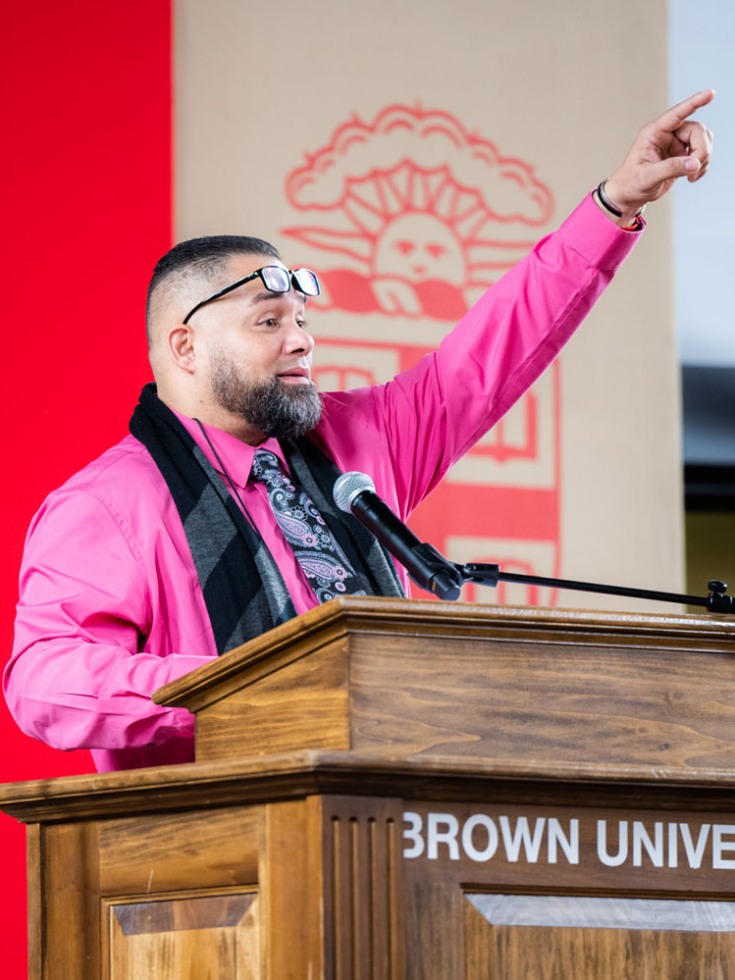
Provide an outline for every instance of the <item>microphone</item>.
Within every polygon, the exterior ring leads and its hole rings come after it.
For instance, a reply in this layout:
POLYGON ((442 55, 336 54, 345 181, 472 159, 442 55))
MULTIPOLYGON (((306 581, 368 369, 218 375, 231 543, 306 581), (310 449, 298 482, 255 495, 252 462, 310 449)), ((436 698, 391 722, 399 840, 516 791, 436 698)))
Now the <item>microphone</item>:
POLYGON ((369 530, 406 569, 411 579, 420 587, 435 594, 441 599, 458 599, 463 580, 458 568, 446 559, 430 544, 421 542, 376 493, 373 482, 365 473, 349 472, 340 476, 335 483, 333 493, 335 503, 339 509, 354 516, 369 530))

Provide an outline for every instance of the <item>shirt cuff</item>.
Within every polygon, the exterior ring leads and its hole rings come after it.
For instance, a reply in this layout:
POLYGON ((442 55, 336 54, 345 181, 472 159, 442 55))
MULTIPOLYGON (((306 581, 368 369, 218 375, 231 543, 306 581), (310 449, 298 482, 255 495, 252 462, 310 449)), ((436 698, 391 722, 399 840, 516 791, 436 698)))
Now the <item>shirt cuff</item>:
MULTIPOLYGON (((560 227, 558 234, 592 266, 604 272, 614 272, 640 238, 640 231, 623 230, 604 215, 589 193, 560 227)), ((645 221, 641 219, 641 232, 645 227, 645 221)))

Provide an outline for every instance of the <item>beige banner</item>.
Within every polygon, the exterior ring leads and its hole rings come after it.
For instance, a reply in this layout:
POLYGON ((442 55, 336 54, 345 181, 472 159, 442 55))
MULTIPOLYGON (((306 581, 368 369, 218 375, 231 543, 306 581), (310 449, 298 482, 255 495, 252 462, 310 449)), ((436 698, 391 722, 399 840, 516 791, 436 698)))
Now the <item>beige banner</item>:
MULTIPOLYGON (((560 221, 621 159, 641 123, 667 105, 665 0, 620 0, 613 14, 602 0, 505 3, 471 0, 461 3, 374 0, 369 6, 333 2, 256 4, 247 0, 176 0, 176 238, 218 233, 249 233, 275 242, 289 263, 311 265, 325 281, 325 295, 309 319, 319 342, 318 363, 322 387, 343 387, 383 380, 446 334, 463 307, 560 221)), ((649 230, 561 360, 493 433, 447 477, 446 490, 465 506, 470 490, 508 511, 506 526, 467 533, 458 504, 447 524, 432 516, 433 542, 456 559, 497 560, 544 574, 681 591, 683 575, 678 385, 672 318, 670 205, 649 208, 649 230), (518 492, 540 517, 528 534, 511 501, 518 492)), ((656 608, 625 599, 514 589, 499 596, 489 590, 472 596, 482 601, 543 602, 600 608, 656 608)))

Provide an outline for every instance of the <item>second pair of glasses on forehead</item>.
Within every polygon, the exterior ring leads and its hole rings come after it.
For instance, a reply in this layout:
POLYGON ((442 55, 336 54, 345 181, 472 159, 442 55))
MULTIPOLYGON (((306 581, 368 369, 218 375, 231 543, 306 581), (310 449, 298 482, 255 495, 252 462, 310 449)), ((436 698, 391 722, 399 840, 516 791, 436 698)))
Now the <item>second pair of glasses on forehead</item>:
POLYGON ((310 270, 303 268, 292 270, 287 270, 280 266, 270 265, 257 270, 219 290, 193 307, 184 319, 182 323, 187 324, 190 318, 202 307, 214 301, 254 279, 259 278, 268 290, 275 293, 287 293, 292 287, 306 296, 315 296, 320 294, 320 287, 316 274, 310 270))

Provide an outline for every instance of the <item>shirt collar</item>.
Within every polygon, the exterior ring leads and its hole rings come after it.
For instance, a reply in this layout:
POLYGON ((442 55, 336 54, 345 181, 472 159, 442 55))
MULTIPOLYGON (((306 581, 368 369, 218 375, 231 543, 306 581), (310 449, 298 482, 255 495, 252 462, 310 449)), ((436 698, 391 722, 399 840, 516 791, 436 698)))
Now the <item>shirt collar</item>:
POLYGON ((174 414, 192 437, 217 472, 224 477, 228 476, 237 487, 244 488, 248 483, 256 449, 266 449, 274 453, 288 472, 288 466, 283 451, 277 439, 269 438, 257 447, 245 443, 232 434, 183 415, 174 410, 174 414))

